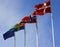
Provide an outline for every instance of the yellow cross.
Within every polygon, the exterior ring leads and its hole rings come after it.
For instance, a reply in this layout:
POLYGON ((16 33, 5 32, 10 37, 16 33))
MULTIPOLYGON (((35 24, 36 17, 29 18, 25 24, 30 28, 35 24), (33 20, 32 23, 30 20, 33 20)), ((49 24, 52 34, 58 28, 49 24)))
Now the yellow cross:
POLYGON ((18 23, 18 25, 13 27, 13 28, 17 28, 19 31, 20 26, 20 23, 18 23))

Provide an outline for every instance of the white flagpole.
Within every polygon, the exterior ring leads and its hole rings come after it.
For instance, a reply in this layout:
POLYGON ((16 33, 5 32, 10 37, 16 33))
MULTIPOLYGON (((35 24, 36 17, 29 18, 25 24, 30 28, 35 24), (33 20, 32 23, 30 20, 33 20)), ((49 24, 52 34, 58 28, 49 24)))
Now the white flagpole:
POLYGON ((24 27, 24 47, 26 47, 26 31, 24 27))
POLYGON ((54 28, 53 17, 51 12, 51 18, 52 30, 52 35, 53 43, 53 47, 57 47, 55 45, 55 39, 54 32, 54 28))
POLYGON ((14 32, 14 47, 16 47, 16 37, 14 32))
POLYGON ((38 30, 37 19, 37 15, 36 18, 36 30, 37 28, 36 33, 36 47, 38 47, 38 30))
MULTIPOLYGON (((51 15, 51 19, 52 29, 52 35, 53 47, 56 47, 55 42, 54 30, 54 23, 52 13, 49 15, 51 15)), ((50 0, 49 0, 50 2, 52 1, 50 0)), ((51 5, 52 7, 52 2, 51 5)), ((52 11, 52 10, 51 9, 51 11, 52 11)))

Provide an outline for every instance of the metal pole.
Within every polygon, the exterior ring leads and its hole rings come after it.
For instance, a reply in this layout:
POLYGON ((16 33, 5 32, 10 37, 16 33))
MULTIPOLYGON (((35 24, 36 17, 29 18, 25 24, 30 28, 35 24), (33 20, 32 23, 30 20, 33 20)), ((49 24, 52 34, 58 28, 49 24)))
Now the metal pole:
POLYGON ((57 47, 55 45, 55 39, 54 32, 54 28, 53 17, 51 12, 51 18, 52 30, 52 35, 53 43, 53 47, 57 47))
MULTIPOLYGON (((54 30, 54 23, 52 13, 51 14, 51 18, 52 30, 52 35, 53 43, 53 47, 57 47, 55 45, 55 41, 54 30)), ((50 2, 52 1, 50 0, 49 0, 50 2)), ((52 7, 52 2, 51 5, 52 7)), ((52 11, 52 10, 51 9, 51 11, 52 11)))
POLYGON ((14 32, 14 47, 16 47, 16 37, 14 32))
POLYGON ((38 47, 38 30, 37 19, 37 15, 36 18, 36 30, 37 28, 36 33, 36 47, 38 47))
POLYGON ((24 27, 24 47, 26 47, 26 31, 24 27))

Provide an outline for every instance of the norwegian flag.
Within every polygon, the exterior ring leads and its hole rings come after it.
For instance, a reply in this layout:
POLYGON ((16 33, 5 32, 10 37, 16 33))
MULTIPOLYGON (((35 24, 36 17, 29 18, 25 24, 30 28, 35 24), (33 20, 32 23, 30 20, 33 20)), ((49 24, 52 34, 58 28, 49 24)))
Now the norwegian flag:
POLYGON ((30 14, 30 16, 27 16, 22 19, 21 23, 36 23, 36 16, 33 16, 33 18, 30 14))

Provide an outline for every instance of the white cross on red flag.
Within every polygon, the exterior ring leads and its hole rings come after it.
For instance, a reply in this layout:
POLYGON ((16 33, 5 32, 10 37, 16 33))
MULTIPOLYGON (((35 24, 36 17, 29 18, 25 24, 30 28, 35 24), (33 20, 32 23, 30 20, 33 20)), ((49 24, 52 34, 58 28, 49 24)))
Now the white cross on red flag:
POLYGON ((34 14, 39 15, 40 15, 40 16, 45 14, 46 13, 51 13, 51 4, 50 0, 47 1, 47 2, 40 4, 35 5, 35 9, 34 14))

